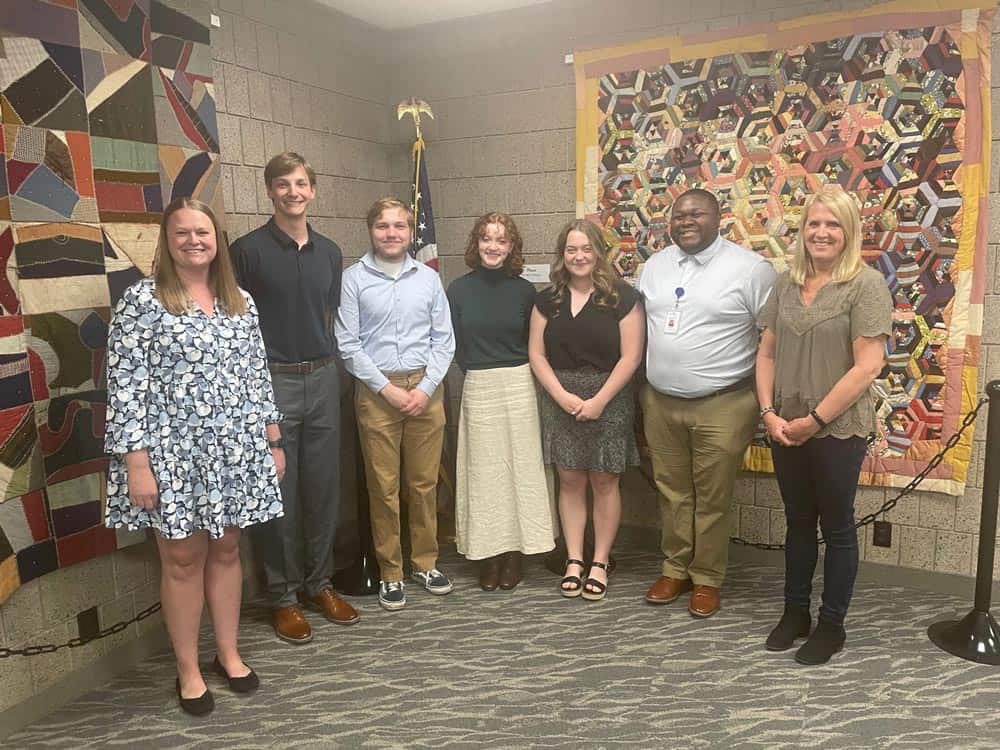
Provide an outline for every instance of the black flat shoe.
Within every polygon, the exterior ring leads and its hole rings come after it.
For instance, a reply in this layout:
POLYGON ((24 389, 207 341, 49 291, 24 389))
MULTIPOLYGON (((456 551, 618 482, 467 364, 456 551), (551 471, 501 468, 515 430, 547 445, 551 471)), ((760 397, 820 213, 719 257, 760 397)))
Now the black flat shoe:
POLYGON ((182 698, 180 682, 178 677, 176 680, 176 690, 180 707, 187 713, 196 716, 204 716, 212 712, 215 706, 214 699, 211 691, 206 688, 205 692, 200 696, 196 698, 182 698))
POLYGON ((256 673, 251 669, 247 675, 240 677, 231 677, 222 665, 217 655, 212 665, 213 670, 228 681, 230 689, 237 693, 249 693, 255 691, 260 685, 259 679, 256 673))

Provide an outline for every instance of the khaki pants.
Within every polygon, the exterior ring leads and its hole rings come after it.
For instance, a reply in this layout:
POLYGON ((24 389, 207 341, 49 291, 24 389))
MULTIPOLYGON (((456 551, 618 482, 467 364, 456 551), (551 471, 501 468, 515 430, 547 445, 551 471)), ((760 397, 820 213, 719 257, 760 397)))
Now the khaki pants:
POLYGON ((732 507, 732 494, 737 472, 758 420, 758 403, 752 388, 699 399, 684 399, 667 396, 646 385, 641 394, 645 432, 650 451, 655 482, 660 494, 662 532, 661 547, 664 554, 663 575, 679 579, 691 579, 694 584, 722 587, 727 565, 732 507))
MULTIPOLYGON (((385 399, 358 382, 355 391, 355 405, 366 471, 374 546, 383 581, 392 582, 403 580, 403 564, 400 540, 400 482, 406 487, 412 562, 416 569, 429 570, 436 567, 438 551, 437 540, 436 490, 443 443, 445 420, 442 388, 438 387, 423 413, 416 417, 407 417, 391 406, 385 399)), ((423 371, 389 376, 391 384, 410 390, 422 380, 423 371)))

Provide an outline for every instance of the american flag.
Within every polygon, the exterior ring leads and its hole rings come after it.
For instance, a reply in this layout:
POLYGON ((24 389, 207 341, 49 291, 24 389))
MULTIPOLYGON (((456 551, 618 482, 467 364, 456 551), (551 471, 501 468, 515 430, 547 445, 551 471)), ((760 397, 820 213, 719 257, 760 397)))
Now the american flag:
POLYGON ((420 140, 414 150, 414 179, 411 205, 413 209, 416 223, 415 237, 409 253, 418 261, 422 262, 438 271, 438 255, 432 205, 423 144, 420 140))

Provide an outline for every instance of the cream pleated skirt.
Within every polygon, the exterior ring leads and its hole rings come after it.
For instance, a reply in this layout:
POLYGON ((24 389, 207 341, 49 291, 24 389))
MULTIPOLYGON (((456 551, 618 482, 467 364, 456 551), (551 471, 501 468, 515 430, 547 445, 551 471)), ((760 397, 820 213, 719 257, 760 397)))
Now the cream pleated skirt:
POLYGON ((553 508, 542 458, 540 425, 535 384, 528 364, 516 367, 468 371, 464 382, 459 422, 456 462, 456 538, 458 551, 469 559, 478 560, 510 551, 532 554, 546 552, 554 548, 553 508))

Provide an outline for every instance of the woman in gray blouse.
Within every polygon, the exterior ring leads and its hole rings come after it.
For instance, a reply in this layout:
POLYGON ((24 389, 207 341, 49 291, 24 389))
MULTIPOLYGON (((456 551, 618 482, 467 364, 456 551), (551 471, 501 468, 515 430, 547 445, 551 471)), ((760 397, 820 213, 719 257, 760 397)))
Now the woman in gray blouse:
POLYGON ((836 185, 827 185, 808 200, 788 270, 781 275, 759 318, 764 329, 756 361, 757 392, 787 518, 785 601, 784 613, 766 641, 768 650, 788 650, 797 638, 809 636, 794 656, 802 664, 822 664, 843 647, 846 636, 843 625, 858 567, 858 549, 854 520, 854 498, 869 434, 877 430, 870 386, 884 366, 887 339, 892 329, 892 300, 883 275, 864 263, 861 252, 861 223, 856 200, 836 185), (818 557, 817 520, 827 547, 822 598, 817 627, 811 632, 810 600, 812 579, 818 557))

